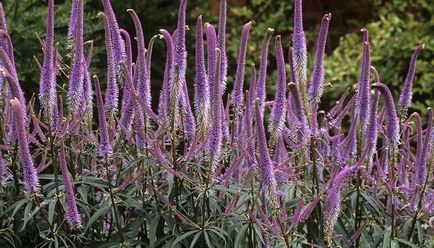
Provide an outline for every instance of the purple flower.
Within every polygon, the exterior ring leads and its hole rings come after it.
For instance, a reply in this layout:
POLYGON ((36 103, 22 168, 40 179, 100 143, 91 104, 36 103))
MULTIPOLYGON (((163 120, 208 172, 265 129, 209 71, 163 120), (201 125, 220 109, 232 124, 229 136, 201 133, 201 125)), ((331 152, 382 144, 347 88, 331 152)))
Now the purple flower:
POLYGON ((105 102, 104 107, 106 114, 110 117, 114 116, 118 110, 118 86, 116 81, 115 64, 114 51, 114 47, 112 44, 112 37, 111 33, 112 31, 110 26, 108 17, 103 13, 101 12, 97 15, 102 18, 104 23, 105 35, 106 50, 107 56, 107 88, 105 102))
POLYGON ((332 180, 330 184, 327 189, 327 193, 324 206, 324 214, 325 228, 324 232, 326 241, 330 246, 333 242, 332 240, 333 238, 334 226, 336 223, 340 212, 341 204, 341 198, 340 196, 341 190, 347 176, 351 174, 356 172, 360 167, 360 161, 358 164, 352 167, 346 167, 341 170, 332 180))
POLYGON ((357 91, 356 104, 356 112, 358 124, 362 131, 364 132, 366 129, 367 120, 369 112, 370 104, 370 86, 369 82, 370 76, 370 48, 368 34, 368 30, 365 28, 360 31, 363 33, 363 53, 361 66, 360 70, 360 74, 357 91))
MULTIPOLYGON (((130 92, 126 83, 125 82, 124 87, 122 101, 120 122, 123 126, 129 130, 131 126, 134 113, 134 101, 130 95, 130 92)), ((127 71, 124 71, 124 77, 129 77, 129 80, 132 81, 132 54, 131 40, 128 32, 122 29, 120 31, 123 36, 125 44, 126 50, 126 59, 125 63, 126 65, 127 71)))
POLYGON ((166 43, 167 49, 166 62, 164 72, 164 76, 162 89, 160 95, 159 108, 159 112, 160 119, 167 121, 170 110, 170 78, 171 66, 172 68, 174 50, 172 37, 169 32, 163 29, 160 29, 160 32, 166 43))
POLYGON ((417 47, 412 56, 411 59, 410 65, 408 71, 404 84, 400 97, 400 106, 404 112, 405 111, 406 111, 411 104, 412 96, 412 87, 415 74, 416 66, 416 61, 419 54, 424 48, 426 44, 421 44, 421 45, 417 47))
POLYGON ((194 97, 195 111, 198 124, 198 128, 201 136, 205 137, 209 130, 210 120, 209 121, 210 109, 210 91, 208 78, 206 72, 204 53, 203 32, 202 16, 199 16, 197 21, 196 30, 196 69, 195 86, 194 88, 195 92, 194 97))
MULTIPOLYGON (((207 44, 207 70, 209 82, 210 91, 211 95, 214 88, 214 83, 216 71, 215 70, 217 58, 216 52, 217 44, 216 32, 214 26, 208 23, 205 23, 206 34, 207 44)), ((211 105, 215 104, 213 103, 215 102, 211 101, 211 105)))
POLYGON ((378 82, 373 84, 372 85, 372 86, 378 88, 379 92, 380 91, 384 98, 385 117, 386 127, 386 135, 390 143, 394 146, 398 145, 399 135, 399 124, 396 110, 392 95, 390 91, 386 85, 382 83, 378 82))
POLYGON ((299 85, 302 97, 304 101, 307 88, 306 84, 307 82, 307 52, 305 36, 303 29, 302 1, 303 0, 294 0, 294 27, 292 41, 292 45, 293 49, 292 58, 294 69, 295 78, 293 79, 295 84, 299 85))
POLYGON ((264 127, 262 114, 259 105, 259 101, 257 98, 255 106, 255 118, 257 130, 258 141, 257 141, 259 153, 259 164, 261 177, 261 181, 263 190, 263 194, 268 196, 271 200, 272 206, 276 208, 278 207, 277 196, 277 185, 275 177, 274 167, 269 154, 265 131, 264 127))
POLYGON ((23 170, 24 186, 28 194, 31 195, 39 192, 39 183, 36 170, 34 166, 33 160, 30 152, 27 134, 27 124, 24 118, 23 110, 20 102, 15 98, 10 101, 12 109, 14 114, 14 118, 16 125, 16 131, 21 162, 22 168, 23 170))
POLYGON ((72 0, 72 7, 71 9, 70 20, 68 28, 68 35, 67 33, 68 40, 72 40, 73 39, 76 23, 78 18, 77 17, 79 9, 80 0, 72 0))
POLYGON ((262 43, 261 54, 260 68, 258 78, 256 89, 256 98, 259 98, 259 102, 260 106, 261 114, 263 114, 265 107, 266 91, 266 79, 267 73, 268 53, 268 49, 270 40, 274 32, 274 30, 269 28, 267 31, 262 43))
POLYGON ((120 69, 120 61, 125 60, 126 55, 125 52, 125 48, 122 40, 118 23, 110 2, 110 0, 102 0, 102 1, 104 8, 104 12, 107 16, 108 26, 110 30, 110 34, 113 48, 113 54, 114 64, 117 71, 121 70, 120 69))
POLYGON ((241 37, 238 57, 237 68, 232 96, 232 103, 237 113, 241 112, 242 106, 243 100, 244 102, 243 95, 243 90, 245 71, 246 55, 250 29, 252 25, 252 22, 249 22, 244 25, 241 37))
POLYGON ((296 119, 291 121, 294 123, 297 123, 299 132, 298 139, 304 142, 308 140, 310 133, 309 128, 307 122, 307 120, 303 106, 299 88, 298 85, 294 84, 295 83, 290 83, 289 85, 288 83, 289 90, 289 94, 290 100, 293 104, 289 112, 294 114, 294 116, 292 116, 296 119))
MULTIPOLYGON (((222 98, 221 100, 222 92, 222 82, 219 73, 215 73, 215 75, 212 92, 212 103, 213 101, 211 116, 211 127, 210 132, 208 138, 208 145, 211 159, 213 160, 212 162, 214 163, 218 161, 220 154, 221 147, 222 141, 222 111, 221 106, 222 98)), ((215 64, 215 72, 219 71, 221 64, 221 51, 217 47, 216 51, 217 57, 215 64)), ((213 172, 215 172, 214 169, 213 167, 213 172)))
POLYGON ((145 44, 142 26, 140 21, 136 13, 131 9, 126 11, 128 11, 133 19, 136 31, 137 43, 137 57, 136 66, 137 86, 136 88, 138 92, 139 97, 142 98, 148 107, 151 107, 151 99, 150 78, 146 57, 147 52, 145 48, 145 44))
POLYGON ((185 81, 187 61, 187 54, 185 42, 186 28, 186 16, 187 0, 181 0, 178 15, 178 19, 176 35, 174 35, 174 58, 170 73, 170 112, 169 114, 171 121, 175 122, 175 116, 178 109, 178 104, 181 99, 182 93, 182 88, 185 81))
POLYGON ((319 102, 321 97, 322 93, 324 78, 324 67, 323 65, 325 49, 327 38, 329 25, 331 18, 331 14, 329 13, 322 18, 321 25, 317 42, 317 46, 315 58, 315 62, 311 80, 309 87, 308 96, 311 103, 315 102, 319 102))
MULTIPOLYGON (((428 125, 426 129, 425 140, 422 149, 417 155, 414 167, 415 167, 415 172, 413 182, 414 185, 424 185, 427 175, 427 162, 429 157, 432 144, 433 126, 433 109, 429 107, 428 111, 429 115, 428 120, 428 125)), ((422 133, 418 134, 422 136, 422 133)))
POLYGON ((77 208, 76 200, 73 186, 73 182, 69 171, 68 170, 64 145, 63 139, 62 138, 60 148, 60 162, 63 181, 65 187, 66 195, 67 217, 67 221, 71 229, 77 229, 81 228, 81 218, 77 208))
POLYGON ((286 71, 284 58, 281 40, 281 36, 279 34, 276 38, 275 44, 277 67, 277 88, 274 102, 272 110, 270 117, 269 127, 269 131, 271 135, 271 140, 273 146, 281 134, 284 127, 285 116, 286 112, 286 71))
POLYGON ((193 112, 192 112, 189 99, 187 85, 185 80, 184 79, 180 102, 180 106, 182 111, 183 116, 184 128, 184 132, 187 138, 187 139, 191 140, 193 139, 195 134, 196 134, 196 126, 193 112))
POLYGON ((371 148, 369 153, 369 157, 368 168, 371 169, 372 167, 372 162, 374 154, 376 150, 376 146, 378 137, 378 128, 377 124, 378 120, 377 115, 377 111, 379 100, 380 95, 378 91, 376 91, 373 100, 371 104, 368 122, 366 131, 365 142, 365 147, 370 144, 371 144, 371 148))
POLYGON ((98 120, 100 135, 100 155, 103 157, 107 156, 111 154, 111 146, 109 138, 107 120, 105 111, 103 106, 104 106, 101 90, 98 78, 96 75, 93 75, 93 78, 95 85, 96 100, 97 106, 98 116, 98 120))
POLYGON ((69 109, 73 115, 78 116, 79 114, 79 108, 83 101, 83 84, 84 80, 83 69, 85 61, 84 60, 83 35, 83 0, 79 0, 79 5, 77 13, 77 21, 75 22, 74 41, 73 40, 74 47, 73 58, 73 62, 70 74, 70 83, 67 98, 68 105, 69 109))
POLYGON ((54 34, 54 0, 48 0, 48 9, 46 29, 46 36, 44 46, 44 58, 41 73, 40 86, 39 99, 42 106, 44 110, 48 120, 50 120, 50 125, 54 126, 56 118, 57 106, 57 97, 56 86, 55 57, 54 34))
MULTIPOLYGON (((4 12, 2 3, 0 3, 0 30, 2 30, 5 32, 7 32, 7 25, 4 12)), ((0 48, 4 49, 5 51, 9 50, 7 48, 7 42, 6 37, 5 37, 2 35, 0 35, 0 48)), ((1 95, 1 89, 3 88, 3 84, 4 80, 3 74, 0 73, 0 97, 1 95)), ((1 62, 0 61, 0 66, 3 66, 1 62)))
POLYGON ((227 69, 228 65, 226 51, 226 33, 227 11, 227 0, 220 0, 219 20, 218 21, 218 33, 217 37, 218 47, 221 50, 222 54, 222 62, 221 60, 222 65, 220 67, 220 77, 222 81, 222 94, 225 92, 227 83, 227 69))

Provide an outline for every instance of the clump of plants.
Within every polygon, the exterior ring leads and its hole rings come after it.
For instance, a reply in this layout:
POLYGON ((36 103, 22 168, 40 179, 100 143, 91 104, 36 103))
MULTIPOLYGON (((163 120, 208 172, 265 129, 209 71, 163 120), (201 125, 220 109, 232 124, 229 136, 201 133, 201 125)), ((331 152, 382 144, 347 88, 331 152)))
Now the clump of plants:
POLYGON ((275 29, 265 30, 261 51, 258 55, 259 67, 245 63, 252 21, 242 26, 235 81, 227 81, 228 65, 226 53, 226 0, 220 2, 219 22, 214 26, 198 17, 196 27, 190 24, 189 32, 195 32, 195 66, 187 65, 186 21, 187 0, 180 0, 177 30, 162 30, 147 43, 144 39, 144 28, 134 10, 128 9, 135 26, 135 33, 129 33, 119 27, 109 0, 102 0, 104 11, 98 14, 105 28, 106 75, 91 75, 93 41, 83 41, 83 0, 73 0, 67 44, 56 44, 54 33, 54 0, 49 0, 45 38, 41 41, 44 61, 37 61, 40 71, 40 91, 26 102, 15 67, 13 43, 7 32, 6 20, 0 4, 0 121, 0 226, 0 245, 7 247, 345 247, 428 247, 433 245, 434 190, 432 181, 434 158, 433 110, 428 108, 428 117, 409 112, 417 57, 424 47, 423 43, 415 49, 398 103, 394 102, 392 94, 371 63, 368 29, 362 29, 361 47, 363 52, 356 92, 345 91, 332 109, 323 111, 319 106, 324 85, 324 52, 332 14, 325 14, 321 21, 312 73, 308 73, 301 0, 294 2, 294 29, 291 46, 286 52, 280 34, 273 37, 275 29), (151 99, 151 69, 153 43, 163 41, 167 48, 164 80, 159 99, 151 99), (276 69, 267 67, 269 48, 275 50, 276 69), (267 99, 266 84, 276 84, 275 99, 267 99), (277 82, 266 80, 271 68, 277 72, 277 82), (195 72, 195 82, 186 82, 187 69, 195 72), (71 53, 63 55, 57 51, 60 45, 66 45, 71 53), (60 84, 60 77, 68 77, 68 85, 60 84), (194 87, 194 94, 189 96, 189 87, 194 87), (101 85, 98 76, 105 81, 101 85))

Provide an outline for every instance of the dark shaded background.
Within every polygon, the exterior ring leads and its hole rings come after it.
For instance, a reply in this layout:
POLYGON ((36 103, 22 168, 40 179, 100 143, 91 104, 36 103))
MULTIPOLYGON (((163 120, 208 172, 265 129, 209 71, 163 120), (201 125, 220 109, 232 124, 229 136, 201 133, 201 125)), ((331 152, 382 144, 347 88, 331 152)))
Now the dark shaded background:
MULTIPOLYGON (((422 53, 418 62, 418 73, 415 79, 415 108, 423 112, 427 106, 434 106, 433 65, 433 36, 434 24, 432 19, 434 8, 429 0, 419 1, 393 0, 389 1, 371 0, 304 0, 303 4, 304 8, 304 22, 310 55, 309 65, 312 66, 316 39, 320 21, 324 13, 332 13, 332 19, 326 51, 326 81, 331 83, 335 87, 325 89, 323 104, 326 108, 335 101, 347 86, 354 88, 357 82, 361 51, 359 29, 367 25, 371 33, 372 53, 372 64, 377 67, 384 81, 393 88, 395 98, 398 98, 400 88, 404 80, 413 49, 422 42, 426 42, 426 49, 422 53)), ((246 0, 228 0, 228 50, 229 62, 228 79, 231 86, 236 67, 236 61, 242 24, 254 20, 248 51, 248 62, 259 64, 259 49, 265 30, 269 27, 275 28, 275 34, 281 34, 286 49, 290 46, 292 27, 292 1, 246 0)), ((32 55, 42 62, 42 51, 35 34, 44 37, 47 0, 8 0, 4 2, 9 28, 14 44, 19 76, 27 98, 38 91, 39 72, 32 55)), ((135 9, 141 19, 147 42, 161 27, 173 32, 176 24, 178 1, 170 0, 111 0, 112 4, 118 18, 120 26, 130 32, 132 38, 135 34, 133 24, 126 10, 130 8, 135 9)), ((95 16, 103 9, 100 0, 85 0, 85 40, 93 39, 95 44, 94 55, 90 70, 104 79, 105 69, 105 56, 104 33, 101 20, 95 16)), ((188 62, 189 68, 194 68, 194 40, 196 19, 201 13, 205 22, 217 24, 218 0, 191 0, 188 6, 188 23, 190 30, 187 34, 187 45, 189 52, 188 62)), ((154 48, 152 70, 152 90, 155 107, 161 85, 166 53, 164 41, 156 40, 154 48)), ((56 0, 56 41, 60 43, 60 49, 64 55, 68 53, 66 49, 66 36, 71 1, 56 0)), ((268 87, 269 100, 273 98, 275 72, 274 42, 270 46, 268 87)), ((189 85, 193 84, 194 69, 188 69, 189 85)), ((66 86, 68 80, 64 74, 58 80, 58 84, 66 86)), ((64 56, 63 60, 66 73, 70 62, 69 56, 64 56)))

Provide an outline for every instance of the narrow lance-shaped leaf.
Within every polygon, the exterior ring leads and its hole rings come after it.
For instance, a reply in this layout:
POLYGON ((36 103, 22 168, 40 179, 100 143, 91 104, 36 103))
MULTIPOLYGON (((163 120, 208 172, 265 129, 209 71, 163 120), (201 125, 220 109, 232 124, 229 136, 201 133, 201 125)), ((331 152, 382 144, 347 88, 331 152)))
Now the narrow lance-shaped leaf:
POLYGON ((256 98, 258 98, 261 112, 263 114, 265 108, 266 90, 267 65, 268 63, 268 49, 270 40, 274 32, 274 30, 269 28, 267 31, 262 43, 260 62, 260 67, 257 84, 256 89, 256 98))
POLYGON ((203 34, 203 29, 202 16, 199 16, 197 21, 196 30, 196 68, 194 101, 196 115, 199 132, 201 136, 205 136, 208 132, 210 123, 209 117, 210 113, 210 91, 208 78, 206 73, 204 49, 203 34))
POLYGON ((246 55, 250 29, 252 25, 252 22, 247 22, 243 27, 240 43, 239 50, 237 66, 237 70, 236 72, 234 86, 232 96, 232 103, 235 109, 238 113, 241 111, 243 100, 244 102, 243 95, 243 91, 245 71, 246 55))
POLYGON ((55 124, 57 108, 56 76, 55 68, 55 54, 54 31, 54 0, 48 0, 48 9, 46 29, 46 36, 44 44, 44 56, 40 80, 40 84, 39 99, 42 106, 45 112, 47 119, 50 120, 50 125, 54 126, 55 124))
POLYGON ((412 98, 412 87, 415 74, 416 70, 416 61, 419 54, 424 48, 426 44, 422 44, 416 48, 411 58, 411 60, 407 74, 406 78, 405 79, 403 88, 400 97, 400 103, 401 111, 407 112, 406 111, 411 104, 412 98))
POLYGON ((311 81, 309 85, 308 96, 309 101, 311 104, 318 103, 322 94, 323 89, 324 77, 325 74, 324 69, 324 56, 330 20, 331 20, 331 14, 329 13, 322 18, 321 25, 317 41, 317 45, 315 57, 315 62, 312 74, 311 81))
POLYGON ((104 108, 109 118, 114 117, 118 110, 118 86, 116 81, 115 64, 114 52, 114 48, 112 44, 112 39, 111 30, 109 25, 109 21, 105 13, 99 12, 98 16, 102 18, 104 23, 105 35, 106 50, 107 56, 107 85, 106 96, 104 104, 104 108))
POLYGON ((270 117, 269 127, 269 131, 271 135, 271 142, 272 147, 276 143, 281 134, 284 127, 284 124, 287 104, 286 103, 286 71, 284 58, 282 44, 280 35, 277 35, 275 43, 276 56, 277 70, 277 88, 273 105, 272 111, 270 117))

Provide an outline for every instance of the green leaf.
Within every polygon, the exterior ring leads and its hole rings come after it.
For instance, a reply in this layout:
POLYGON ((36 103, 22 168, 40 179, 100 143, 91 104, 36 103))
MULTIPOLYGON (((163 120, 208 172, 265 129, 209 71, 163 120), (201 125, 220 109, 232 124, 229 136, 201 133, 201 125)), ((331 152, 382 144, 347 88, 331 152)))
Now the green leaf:
POLYGON ((420 247, 415 244, 407 240, 401 239, 396 239, 397 241, 413 248, 417 248, 420 247))
POLYGON ((85 228, 85 232, 90 228, 95 221, 99 219, 99 217, 106 213, 110 208, 110 206, 106 204, 103 204, 92 216, 87 223, 85 228))
POLYGON ((172 244, 171 248, 172 246, 173 248, 176 247, 175 245, 187 238, 189 236, 193 234, 199 232, 196 230, 191 231, 187 232, 176 238, 172 244))
POLYGON ((248 226, 247 224, 245 225, 244 225, 238 233, 235 240, 234 246, 235 248, 240 247, 240 241, 241 243, 243 239, 244 241, 245 234, 247 230, 248 226))

